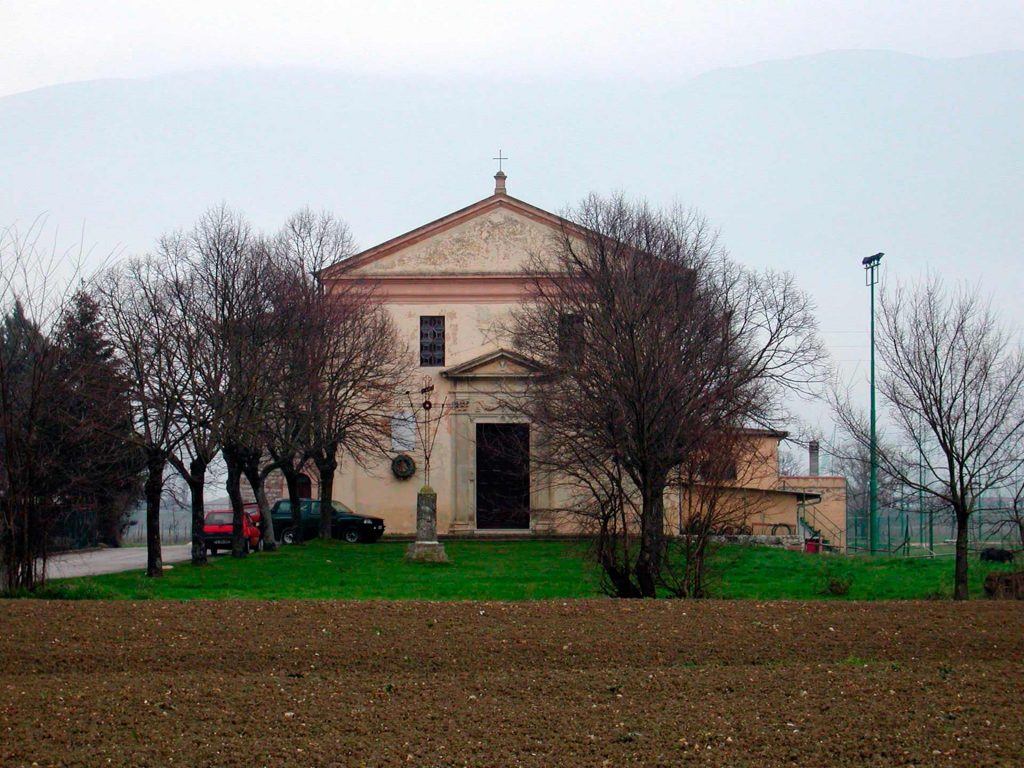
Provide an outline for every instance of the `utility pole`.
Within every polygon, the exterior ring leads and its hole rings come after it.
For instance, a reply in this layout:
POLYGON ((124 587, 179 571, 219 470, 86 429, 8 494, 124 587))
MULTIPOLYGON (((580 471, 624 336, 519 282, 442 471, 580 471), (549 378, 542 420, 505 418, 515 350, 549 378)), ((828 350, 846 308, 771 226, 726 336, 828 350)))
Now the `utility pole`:
POLYGON ((865 281, 870 290, 870 471, 869 494, 869 552, 874 555, 878 550, 879 537, 878 522, 878 467, 876 421, 876 384, 875 361, 875 287, 878 282, 878 268, 884 253, 879 253, 862 259, 862 264, 865 270, 865 281))

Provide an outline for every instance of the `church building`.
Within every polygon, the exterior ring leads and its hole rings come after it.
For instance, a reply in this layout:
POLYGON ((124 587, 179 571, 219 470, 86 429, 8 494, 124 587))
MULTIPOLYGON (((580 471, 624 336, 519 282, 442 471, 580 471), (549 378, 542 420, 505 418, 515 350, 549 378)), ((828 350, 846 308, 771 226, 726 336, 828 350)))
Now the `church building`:
MULTIPOLYGON (((503 346, 495 329, 528 295, 529 281, 522 269, 529 256, 550 249, 564 222, 560 217, 508 195, 507 176, 499 170, 492 195, 326 268, 320 275, 328 289, 354 281, 372 284, 378 298, 390 313, 418 368, 411 380, 415 404, 426 398, 438 405, 447 398, 448 409, 438 422, 428 481, 437 494, 437 529, 440 534, 572 533, 571 522, 559 515, 552 489, 531 475, 530 456, 536 439, 529 426, 502 408, 500 394, 534 371, 530 362, 503 346)), ((417 490, 424 484, 423 463, 409 407, 398 402, 391 420, 391 454, 367 469, 343 459, 335 482, 334 497, 358 513, 383 517, 388 533, 414 533, 417 490)), ((814 515, 822 534, 839 545, 845 526, 845 478, 778 477, 778 443, 785 433, 759 434, 757 454, 775 469, 757 473, 750 489, 767 499, 762 512, 751 523, 753 532, 808 533, 814 515)))

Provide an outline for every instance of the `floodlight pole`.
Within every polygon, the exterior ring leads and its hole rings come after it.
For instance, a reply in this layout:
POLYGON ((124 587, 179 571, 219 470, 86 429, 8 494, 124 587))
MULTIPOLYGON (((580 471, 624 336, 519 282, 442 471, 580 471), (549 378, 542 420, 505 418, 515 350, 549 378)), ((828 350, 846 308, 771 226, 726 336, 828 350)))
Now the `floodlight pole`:
POLYGON ((876 420, 876 382, 875 359, 875 286, 878 282, 878 268, 883 254, 881 252, 861 260, 865 270, 866 285, 870 288, 870 470, 869 493, 869 552, 874 555, 878 550, 879 536, 878 523, 878 466, 876 420))
MULTIPOLYGON (((926 542, 925 527, 924 484, 924 434, 923 415, 919 415, 918 438, 917 437, 918 449, 918 500, 919 522, 919 536, 921 545, 924 546, 926 542)), ((929 556, 934 556, 933 546, 933 542, 929 531, 927 542, 929 556)), ((930 526, 931 520, 929 515, 928 521, 930 526)))

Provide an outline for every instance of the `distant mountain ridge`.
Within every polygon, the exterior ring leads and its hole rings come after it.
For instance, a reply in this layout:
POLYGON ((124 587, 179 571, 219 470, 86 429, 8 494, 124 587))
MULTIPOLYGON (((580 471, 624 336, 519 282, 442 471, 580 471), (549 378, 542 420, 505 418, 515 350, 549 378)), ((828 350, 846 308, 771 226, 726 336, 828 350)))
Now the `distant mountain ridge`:
POLYGON ((360 244, 366 247, 484 197, 492 190, 493 154, 505 150, 510 193, 555 212, 592 191, 622 190, 664 205, 677 201, 698 207, 722 230, 723 241, 744 263, 793 269, 821 304, 822 323, 838 356, 852 364, 864 357, 865 300, 859 257, 883 249, 891 276, 916 276, 927 268, 985 282, 1014 322, 1024 322, 1017 295, 1023 277, 1024 183, 1021 132, 1024 122, 1024 51, 939 61, 881 51, 847 51, 717 70, 673 86, 624 83, 377 79, 324 71, 250 70, 195 72, 135 80, 103 80, 57 86, 0 98, 0 224, 30 220, 44 210, 63 231, 77 233, 85 221, 87 243, 102 255, 119 246, 129 253, 147 249, 163 231, 187 226, 206 208, 223 200, 246 213, 260 227, 275 227, 300 204, 328 208, 349 221, 360 244))

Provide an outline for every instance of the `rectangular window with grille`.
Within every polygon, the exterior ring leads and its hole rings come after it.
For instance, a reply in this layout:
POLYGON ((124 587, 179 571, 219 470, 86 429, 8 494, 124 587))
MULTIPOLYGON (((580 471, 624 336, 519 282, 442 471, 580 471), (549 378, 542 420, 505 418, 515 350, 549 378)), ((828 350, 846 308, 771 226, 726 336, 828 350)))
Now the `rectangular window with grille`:
POLYGON ((420 367, 437 367, 445 365, 445 316, 420 316, 420 367))
POLYGON ((561 314, 558 320, 558 350, 560 354, 564 355, 571 361, 578 361, 584 342, 584 316, 576 314, 561 314))

